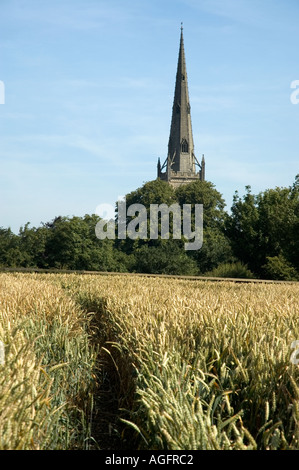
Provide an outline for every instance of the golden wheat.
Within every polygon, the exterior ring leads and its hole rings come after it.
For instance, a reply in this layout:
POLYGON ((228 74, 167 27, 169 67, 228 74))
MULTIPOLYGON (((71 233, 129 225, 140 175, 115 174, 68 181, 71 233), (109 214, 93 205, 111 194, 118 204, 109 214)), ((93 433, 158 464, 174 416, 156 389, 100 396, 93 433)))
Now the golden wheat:
MULTIPOLYGON (((28 397, 28 416, 21 410, 19 396, 10 394, 6 379, 0 385, 0 394, 4 396, 12 417, 8 417, 8 411, 0 413, 1 431, 7 437, 2 446, 37 448, 63 446, 62 441, 49 436, 54 433, 61 435, 70 428, 58 415, 63 415, 63 405, 73 401, 75 396, 91 396, 93 392, 91 384, 96 362, 94 344, 95 337, 101 349, 97 359, 105 368, 109 360, 118 384, 118 404, 122 410, 123 440, 131 427, 136 439, 133 445, 139 448, 166 449, 299 449, 299 367, 290 361, 292 342, 299 339, 298 313, 299 309, 298 284, 237 284, 230 282, 193 281, 134 276, 59 274, 1 274, 0 279, 0 296, 1 320, 0 339, 5 345, 5 364, 0 366, 0 370, 8 374, 9 364, 15 362, 22 371, 18 380, 25 384, 28 397), (84 386, 78 372, 83 363, 88 364, 83 372, 84 386), (41 413, 40 425, 37 430, 32 423, 38 422, 37 413, 41 413), (91 323, 96 329, 91 337, 89 328, 91 323), (29 424, 28 430, 24 429, 23 421, 29 424), (56 418, 55 431, 51 427, 56 418), (30 438, 23 442, 26 433, 30 438)), ((13 382, 20 393, 26 393, 18 382, 13 382)), ((11 381, 16 380, 16 373, 12 373, 11 381)))
POLYGON ((8 275, 0 274, 0 338, 4 347, 4 360, 0 366, 0 449, 42 449, 67 447, 73 427, 67 423, 70 408, 74 409, 73 401, 78 394, 88 394, 88 382, 84 383, 88 373, 84 370, 79 377, 76 366, 80 365, 82 371, 82 363, 89 361, 88 370, 93 367, 94 359, 86 338, 83 326, 82 311, 59 286, 48 282, 41 282, 37 276, 8 275))
POLYGON ((298 315, 299 308, 298 285, 275 285, 196 282, 151 278, 106 276, 100 279, 95 276, 84 282, 77 293, 82 303, 102 312, 105 319, 106 338, 110 339, 110 354, 122 360, 122 365, 119 369, 125 397, 131 369, 123 365, 127 362, 131 363, 137 371, 136 388, 137 399, 135 405, 132 423, 140 428, 140 434, 151 448, 196 449, 298 448, 298 400, 294 383, 298 383, 298 367, 290 362, 292 340, 299 338, 298 315))

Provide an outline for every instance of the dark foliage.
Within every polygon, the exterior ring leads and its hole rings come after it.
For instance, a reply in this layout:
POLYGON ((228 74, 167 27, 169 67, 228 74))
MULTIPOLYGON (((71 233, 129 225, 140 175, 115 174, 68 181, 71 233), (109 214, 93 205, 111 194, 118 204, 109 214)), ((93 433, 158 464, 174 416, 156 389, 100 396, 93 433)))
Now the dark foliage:
POLYGON ((212 183, 199 181, 182 186, 175 190, 167 183, 160 180, 150 181, 126 196, 126 208, 142 204, 146 213, 146 225, 143 232, 138 222, 140 214, 138 208, 125 218, 125 228, 134 226, 135 240, 128 237, 122 240, 118 239, 118 223, 120 219, 117 205, 115 221, 115 238, 99 240, 95 233, 95 228, 100 219, 97 215, 86 215, 82 217, 59 217, 36 228, 27 223, 16 236, 9 228, 0 228, 0 267, 25 267, 99 271, 134 272, 193 275, 200 274, 234 273, 238 277, 251 276, 270 279, 291 280, 299 280, 299 175, 290 188, 269 189, 257 195, 252 195, 250 186, 246 186, 246 194, 242 197, 235 193, 230 215, 225 210, 225 202, 212 183), (168 208, 175 204, 182 208, 184 204, 191 204, 192 208, 191 228, 194 229, 195 218, 194 211, 195 204, 203 204, 203 244, 200 249, 186 251, 184 245, 186 241, 182 224, 180 240, 173 236, 173 226, 174 216, 167 214, 167 223, 169 227, 168 240, 161 237, 162 218, 159 211, 158 228, 158 238, 153 240, 150 234, 150 218, 152 204, 160 205, 165 204, 168 208))

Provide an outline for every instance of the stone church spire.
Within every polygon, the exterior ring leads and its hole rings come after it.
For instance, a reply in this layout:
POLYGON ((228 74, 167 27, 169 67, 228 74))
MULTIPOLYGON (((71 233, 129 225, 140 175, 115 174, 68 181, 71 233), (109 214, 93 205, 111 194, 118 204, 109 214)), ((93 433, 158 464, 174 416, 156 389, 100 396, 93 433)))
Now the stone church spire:
POLYGON ((176 79, 170 132, 168 147, 168 156, 162 167, 158 162, 158 178, 165 180, 176 187, 182 184, 185 184, 198 179, 204 180, 204 157, 203 157, 201 166, 198 162, 194 153, 194 147, 191 118, 191 109, 189 97, 186 63, 184 46, 183 27, 181 26, 180 46, 177 67, 176 79), (196 172, 196 164, 200 167, 200 172, 196 172))

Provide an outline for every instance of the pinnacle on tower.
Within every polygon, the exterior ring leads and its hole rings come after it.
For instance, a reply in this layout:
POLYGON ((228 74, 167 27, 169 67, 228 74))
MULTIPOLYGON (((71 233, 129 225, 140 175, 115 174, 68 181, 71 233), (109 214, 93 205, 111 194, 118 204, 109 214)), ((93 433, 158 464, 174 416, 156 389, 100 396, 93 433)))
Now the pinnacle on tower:
POLYGON ((195 157, 191 118, 191 109, 189 97, 187 74, 183 33, 183 25, 181 22, 181 30, 180 43, 175 86, 170 133, 168 145, 168 155, 163 165, 158 165, 158 178, 167 181, 175 187, 199 179, 204 181, 204 160, 203 158, 201 166, 195 157), (196 172, 196 164, 200 167, 200 172, 196 172))

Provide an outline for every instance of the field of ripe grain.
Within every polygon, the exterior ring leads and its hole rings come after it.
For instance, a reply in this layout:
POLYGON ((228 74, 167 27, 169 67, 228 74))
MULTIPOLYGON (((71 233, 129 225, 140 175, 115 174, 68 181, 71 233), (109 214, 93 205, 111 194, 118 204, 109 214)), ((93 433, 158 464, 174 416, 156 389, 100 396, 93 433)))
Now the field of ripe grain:
POLYGON ((293 354, 292 342, 299 339, 299 284, 239 284, 228 282, 195 281, 136 276, 60 274, 11 274, 0 274, 0 340, 4 343, 5 357, 0 366, 0 449, 30 448, 47 449, 88 448, 93 445, 103 449, 221 449, 299 449, 299 366, 290 360, 293 354))
POLYGON ((90 346, 87 332, 88 320, 82 311, 57 283, 50 282, 33 275, 12 275, 0 274, 0 339, 4 349, 0 366, 0 450, 49 449, 81 448, 86 445, 85 438, 90 434, 86 418, 92 405, 92 399, 96 353, 90 346))

